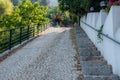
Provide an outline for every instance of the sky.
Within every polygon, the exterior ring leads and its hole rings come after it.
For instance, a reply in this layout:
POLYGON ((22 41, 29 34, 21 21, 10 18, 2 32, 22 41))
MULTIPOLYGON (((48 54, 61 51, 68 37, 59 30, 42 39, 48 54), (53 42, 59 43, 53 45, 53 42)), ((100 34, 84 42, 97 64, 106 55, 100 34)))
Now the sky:
POLYGON ((59 3, 58 2, 57 0, 50 0, 50 6, 55 6, 59 3))

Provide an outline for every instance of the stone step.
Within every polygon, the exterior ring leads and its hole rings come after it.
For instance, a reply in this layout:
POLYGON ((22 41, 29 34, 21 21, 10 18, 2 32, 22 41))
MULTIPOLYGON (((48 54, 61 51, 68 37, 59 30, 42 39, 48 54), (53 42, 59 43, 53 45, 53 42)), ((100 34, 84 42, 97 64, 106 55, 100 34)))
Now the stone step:
POLYGON ((91 75, 84 75, 84 80, 120 80, 118 76, 116 75, 109 75, 105 76, 103 75, 99 76, 91 75))
POLYGON ((85 75, 107 75, 112 74, 112 67, 109 65, 104 65, 106 66, 102 66, 88 67, 82 67, 82 73, 85 75))
POLYGON ((82 45, 87 44, 88 47, 90 47, 88 46, 92 44, 88 41, 90 40, 79 40, 77 41, 78 45, 82 45), (86 43, 86 41, 87 41, 87 42, 86 43))
POLYGON ((84 34, 80 33, 82 34, 77 34, 77 36, 78 36, 81 37, 79 36, 84 37, 82 36, 86 37, 88 35, 84 34))
POLYGON ((76 33, 79 32, 79 34, 84 34, 84 32, 79 30, 76 30, 76 33))
POLYGON ((80 61, 81 66, 84 67, 89 67, 100 66, 107 65, 107 61, 80 61))
POLYGON ((84 79, 82 80, 120 80, 118 76, 114 75, 113 75, 112 71, 112 67, 111 65, 107 65, 107 61, 102 57, 100 52, 88 37, 86 33, 79 27, 76 27, 76 34, 78 46, 78 52, 80 57, 80 61, 82 72, 84 79))
MULTIPOLYGON (((84 45, 78 44, 78 47, 84 48, 88 47, 88 45, 84 45)), ((82 42, 81 41, 81 43, 82 43, 82 42)), ((84 42, 83 41, 83 43, 84 43, 84 42)))
POLYGON ((89 39, 88 39, 85 37, 79 37, 77 34, 78 40, 79 42, 84 41, 85 42, 86 41, 90 42, 89 39), (84 39, 83 40, 83 38, 84 38, 84 39))
POLYGON ((100 56, 101 55, 99 51, 92 51, 88 49, 83 48, 79 48, 78 51, 79 55, 82 56, 100 56))
POLYGON ((92 51, 91 52, 91 56, 101 56, 101 55, 100 51, 94 50, 92 51))
POLYGON ((81 42, 88 43, 92 43, 87 39, 85 40, 78 37, 77 40, 78 44, 82 44, 80 43, 84 44, 81 42))
POLYGON ((104 61, 104 60, 103 56, 80 56, 80 61, 104 61))
POLYGON ((77 34, 78 37, 86 37, 88 35, 84 34, 77 34))
POLYGON ((79 29, 81 28, 77 28, 76 31, 81 31, 79 32, 84 33, 84 31, 82 30, 79 29))
POLYGON ((80 31, 76 31, 77 34, 82 33, 80 31))

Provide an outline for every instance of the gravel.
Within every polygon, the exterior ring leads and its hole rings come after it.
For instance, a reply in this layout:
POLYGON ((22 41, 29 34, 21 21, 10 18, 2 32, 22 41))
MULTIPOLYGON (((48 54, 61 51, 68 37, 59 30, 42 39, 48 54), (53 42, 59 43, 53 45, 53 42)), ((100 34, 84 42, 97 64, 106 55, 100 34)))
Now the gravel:
POLYGON ((70 28, 51 28, 41 36, 35 39, 9 57, 2 62, 0 64, 0 80, 76 80, 76 79, 78 76, 79 75, 77 70, 76 69, 75 64, 77 64, 77 63, 74 59, 74 57, 76 53, 73 46, 70 36, 70 28))

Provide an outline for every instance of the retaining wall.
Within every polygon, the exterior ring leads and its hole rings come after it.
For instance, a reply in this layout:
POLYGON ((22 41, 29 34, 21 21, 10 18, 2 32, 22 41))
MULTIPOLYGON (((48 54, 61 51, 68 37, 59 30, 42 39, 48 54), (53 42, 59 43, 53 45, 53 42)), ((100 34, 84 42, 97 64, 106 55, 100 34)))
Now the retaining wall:
POLYGON ((99 30, 102 25, 103 25, 103 30, 101 31, 105 34, 106 34, 112 38, 120 42, 120 6, 112 6, 109 13, 103 12, 105 11, 101 11, 98 13, 89 13, 85 16, 81 18, 81 21, 84 21, 79 23, 81 23, 80 25, 82 28, 86 33, 92 41, 101 52, 101 53, 105 58, 108 62, 108 63, 112 65, 114 74, 118 74, 120 77, 120 45, 107 38, 103 36, 103 41, 100 42, 100 41, 97 36, 98 32, 97 32, 89 27, 82 22, 84 22, 88 24, 94 28, 99 30))

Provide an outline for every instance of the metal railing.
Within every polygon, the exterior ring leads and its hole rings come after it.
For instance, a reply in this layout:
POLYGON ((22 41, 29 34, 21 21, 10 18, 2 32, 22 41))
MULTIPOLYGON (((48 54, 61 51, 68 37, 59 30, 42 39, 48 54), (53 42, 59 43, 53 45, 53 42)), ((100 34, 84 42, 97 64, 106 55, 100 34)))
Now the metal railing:
MULTIPOLYGON (((119 45, 120 45, 120 42, 114 39, 107 34, 104 34, 102 31, 100 34, 114 42, 119 45)), ((80 21, 89 27, 97 32, 100 32, 92 26, 91 26, 88 24, 82 21, 80 21)))
POLYGON ((33 24, 35 25, 31 25, 26 27, 21 27, 7 30, 1 31, 0 32, 0 53, 5 52, 3 51, 9 50, 15 46, 22 43, 23 42, 30 39, 31 38, 32 38, 39 35, 39 33, 43 31, 49 27, 45 24, 46 25, 41 25, 33 24))

